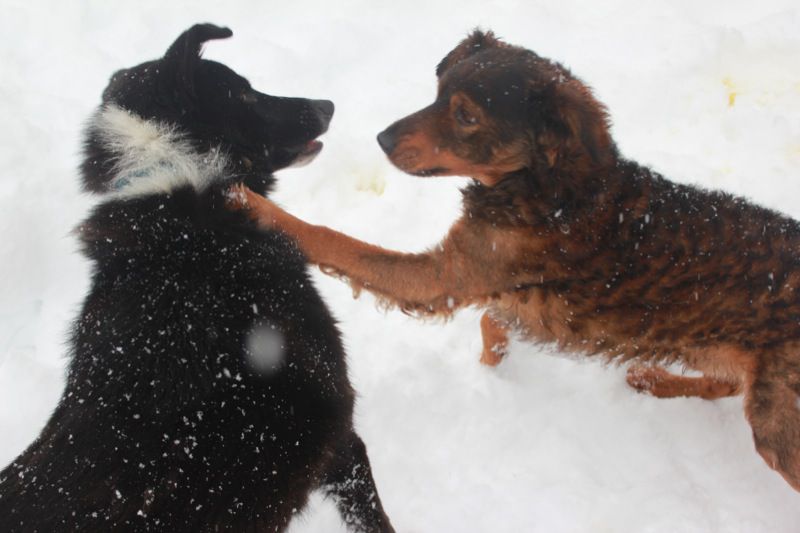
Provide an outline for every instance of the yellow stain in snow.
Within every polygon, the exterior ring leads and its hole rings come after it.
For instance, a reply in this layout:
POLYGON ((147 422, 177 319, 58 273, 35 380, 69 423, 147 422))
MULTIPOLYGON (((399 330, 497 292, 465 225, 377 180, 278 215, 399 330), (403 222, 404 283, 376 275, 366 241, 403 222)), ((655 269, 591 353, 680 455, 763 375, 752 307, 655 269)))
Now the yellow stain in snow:
POLYGON ((386 182, 384 177, 376 172, 370 172, 361 174, 361 173, 357 176, 356 189, 360 191, 370 192, 380 197, 385 192, 386 182))
POLYGON ((736 99, 739 93, 734 83, 730 77, 727 76, 721 80, 727 91, 728 97, 728 106, 732 108, 735 104, 736 99))

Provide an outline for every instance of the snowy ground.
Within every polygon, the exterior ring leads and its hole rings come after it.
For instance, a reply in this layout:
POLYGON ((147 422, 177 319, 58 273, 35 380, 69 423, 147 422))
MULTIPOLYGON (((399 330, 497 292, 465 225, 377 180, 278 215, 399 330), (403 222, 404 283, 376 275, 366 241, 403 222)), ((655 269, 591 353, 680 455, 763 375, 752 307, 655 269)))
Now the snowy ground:
MULTIPOLYGON (((373 136, 392 121, 433 101, 435 63, 476 24, 572 67, 610 107, 616 139, 625 154, 655 167, 675 180, 736 192, 800 218, 800 9, 795 0, 559 2, 464 0, 447 4, 428 1, 244 2, 56 2, 0 0, 0 304, 0 463, 7 464, 37 435, 61 393, 66 329, 87 288, 88 269, 69 233, 92 203, 78 191, 76 172, 81 124, 94 107, 111 72, 161 54, 176 35, 197 20, 230 25, 236 36, 209 46, 207 56, 228 63, 267 93, 330 98, 338 107, 323 153, 311 167, 282 173, 277 200, 297 215, 388 247, 415 252, 437 242, 458 213, 460 179, 423 180, 404 175, 387 164, 373 136)), ((369 295, 354 301, 346 285, 318 274, 318 286, 341 322, 358 391, 357 426, 368 445, 381 495, 399 532, 645 532, 792 533, 800 531, 800 497, 755 454, 739 398, 707 403, 697 399, 659 400, 636 394, 624 384, 624 369, 564 357, 544 347, 516 343, 509 358, 496 370, 479 367, 478 312, 464 311, 448 324, 417 322, 396 312, 381 313, 369 295)), ((293 533, 338 531, 342 528, 330 503, 318 500, 292 527, 293 533)))

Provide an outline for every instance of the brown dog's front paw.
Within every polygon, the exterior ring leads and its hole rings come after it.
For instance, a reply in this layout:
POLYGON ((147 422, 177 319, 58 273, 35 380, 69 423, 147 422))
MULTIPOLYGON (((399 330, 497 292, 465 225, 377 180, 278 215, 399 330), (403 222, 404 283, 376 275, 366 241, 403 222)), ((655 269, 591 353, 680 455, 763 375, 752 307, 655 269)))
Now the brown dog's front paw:
POLYGON ((482 364, 493 367, 499 364, 508 352, 508 337, 509 329, 506 324, 493 318, 488 311, 483 314, 480 323, 483 348, 480 360, 482 364))
POLYGON ((497 344, 489 349, 484 349, 481 354, 480 363, 491 367, 497 366, 503 359, 507 353, 506 345, 497 344))
POLYGON ((240 182, 229 187, 225 193, 225 205, 228 209, 235 210, 239 210, 248 209, 249 207, 247 196, 247 188, 240 182))
POLYGON ((232 186, 226 191, 226 208, 233 210, 241 210, 246 212, 248 216, 262 227, 266 229, 279 228, 278 218, 283 212, 279 207, 265 197, 254 192, 243 184, 239 183, 232 186))

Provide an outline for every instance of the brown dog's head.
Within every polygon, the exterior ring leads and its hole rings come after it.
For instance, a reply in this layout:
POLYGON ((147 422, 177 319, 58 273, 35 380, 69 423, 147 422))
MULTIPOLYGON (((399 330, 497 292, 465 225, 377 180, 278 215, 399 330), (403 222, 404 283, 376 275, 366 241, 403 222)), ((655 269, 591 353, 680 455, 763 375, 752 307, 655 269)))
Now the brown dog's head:
POLYGON ((571 75, 567 69, 528 50, 501 42, 492 33, 475 30, 441 61, 436 70, 439 81, 437 98, 433 104, 395 123, 378 135, 378 142, 394 164, 403 171, 419 176, 456 175, 472 177, 490 186, 507 174, 528 168, 535 172, 590 172, 612 163, 616 154, 609 132, 605 108, 593 96, 589 88, 571 75))

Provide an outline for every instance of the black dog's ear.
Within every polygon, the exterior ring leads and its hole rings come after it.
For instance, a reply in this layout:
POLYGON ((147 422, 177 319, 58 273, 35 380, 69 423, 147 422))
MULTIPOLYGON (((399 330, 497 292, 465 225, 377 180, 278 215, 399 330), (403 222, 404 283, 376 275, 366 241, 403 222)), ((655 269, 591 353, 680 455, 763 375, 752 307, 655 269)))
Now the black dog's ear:
POLYGON ((441 77, 443 73, 457 63, 478 52, 485 49, 495 47, 506 47, 507 45, 495 37, 494 33, 491 31, 484 32, 480 29, 476 29, 455 48, 444 57, 437 66, 436 71, 437 77, 441 77))
POLYGON ((530 117, 538 132, 537 144, 542 148, 549 167, 554 167, 560 163, 569 162, 575 164, 603 165, 609 163, 614 153, 614 146, 610 134, 607 114, 605 106, 596 100, 589 88, 576 79, 565 81, 555 81, 542 88, 531 89, 529 97, 530 117))
POLYGON ((207 23, 205 24, 196 24, 181 34, 169 48, 163 58, 164 65, 173 68, 165 70, 177 74, 177 80, 184 89, 190 94, 194 94, 193 79, 193 69, 201 56, 202 46, 205 41, 228 38, 233 35, 232 31, 228 28, 207 23))

